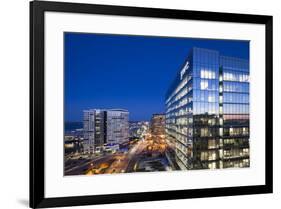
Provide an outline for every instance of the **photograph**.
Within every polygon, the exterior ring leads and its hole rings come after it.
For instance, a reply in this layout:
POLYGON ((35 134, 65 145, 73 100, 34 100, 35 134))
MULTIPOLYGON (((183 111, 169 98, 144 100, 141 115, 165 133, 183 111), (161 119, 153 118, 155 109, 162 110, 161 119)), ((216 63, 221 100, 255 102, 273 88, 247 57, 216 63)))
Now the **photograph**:
POLYGON ((214 39, 205 39, 194 37, 175 37, 69 32, 64 32, 64 134, 63 139, 64 145, 64 176, 132 173, 141 172, 164 172, 221 169, 244 169, 250 167, 250 59, 250 40, 214 39))
POLYGON ((30 28, 29 112, 20 111, 29 115, 29 190, 29 206, 33 208, 77 206, 143 202, 273 193, 273 79, 278 77, 273 77, 273 16, 269 14, 245 12, 245 8, 236 11, 204 9, 199 7, 195 10, 190 7, 136 6, 65 2, 33 1, 30 4, 30 28))

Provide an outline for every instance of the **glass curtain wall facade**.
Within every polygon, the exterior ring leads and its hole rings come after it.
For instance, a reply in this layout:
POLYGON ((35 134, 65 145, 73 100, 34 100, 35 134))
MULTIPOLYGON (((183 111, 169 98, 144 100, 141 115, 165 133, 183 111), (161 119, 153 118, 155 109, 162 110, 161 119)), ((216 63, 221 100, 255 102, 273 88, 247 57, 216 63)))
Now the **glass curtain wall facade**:
POLYGON ((167 138, 170 142, 175 144, 175 155, 176 161, 181 169, 211 169, 233 167, 249 167, 249 161, 249 67, 248 60, 244 60, 236 58, 220 56, 219 51, 197 48, 193 48, 190 52, 182 68, 177 74, 176 78, 167 92, 166 97, 166 134, 167 138))
POLYGON ((223 123, 221 128, 223 133, 222 141, 223 145, 222 153, 223 159, 222 163, 224 168, 233 167, 250 167, 249 137, 250 136, 249 123, 249 62, 246 60, 230 57, 220 56, 220 95, 221 99, 220 108, 220 117, 223 123))

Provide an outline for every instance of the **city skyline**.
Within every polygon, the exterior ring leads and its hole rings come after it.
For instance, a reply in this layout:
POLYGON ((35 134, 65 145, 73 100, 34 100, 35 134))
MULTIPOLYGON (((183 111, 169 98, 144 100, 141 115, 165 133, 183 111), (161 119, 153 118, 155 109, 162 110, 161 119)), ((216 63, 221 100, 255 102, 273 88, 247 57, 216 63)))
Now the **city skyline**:
MULTIPOLYGON (((167 66, 164 60, 157 60, 157 56, 164 58, 158 54, 152 58, 153 62, 142 60, 140 64, 126 53, 129 49, 140 50, 143 56, 151 55, 156 43, 162 42, 159 37, 126 37, 126 41, 122 40, 125 36, 111 36, 105 35, 105 39, 112 38, 112 43, 107 47, 103 46, 105 51, 100 54, 104 59, 106 65, 111 66, 102 72, 100 66, 96 61, 97 57, 91 59, 95 64, 96 73, 93 69, 82 73, 77 71, 78 75, 70 71, 74 80, 68 79, 67 85, 75 81, 71 89, 81 97, 75 102, 88 106, 82 109, 77 108, 78 114, 83 116, 83 126, 69 131, 65 131, 64 141, 65 149, 65 175, 89 175, 121 173, 208 169, 241 168, 250 167, 250 104, 249 100, 250 90, 250 72, 249 59, 241 58, 242 55, 249 57, 249 42, 238 42, 224 41, 225 50, 214 50, 221 41, 215 40, 185 40, 189 44, 198 42, 197 46, 191 46, 179 64, 175 62, 167 66), (117 47, 115 42, 124 53, 118 61, 127 63, 127 70, 119 70, 120 64, 114 62, 115 56, 104 52, 117 47), (233 50, 232 43, 241 50, 234 56, 224 52, 233 50), (140 38, 146 41, 147 46, 138 47, 139 42, 134 42, 140 38), (213 48, 197 47, 205 44, 214 46, 213 48), (145 73, 130 71, 137 68, 145 73), (136 113, 143 117, 137 119, 136 113), (173 72, 168 78, 166 73, 173 72), (142 121, 129 123, 133 120, 142 121), (178 67, 171 67, 174 63, 178 67), (103 104, 102 108, 97 104, 103 104), (163 69, 158 67, 163 65, 163 69), (88 100, 83 100, 84 96, 88 100)), ((91 53, 87 50, 78 57, 85 59, 84 53, 91 57, 91 53)), ((69 112, 72 104, 67 102, 69 112)), ((178 42, 182 40, 173 38, 172 41, 178 42)), ((65 119, 65 127, 70 124, 65 119)), ((74 128, 78 124, 72 124, 74 128)), ((163 38, 165 44, 167 39, 163 38)))
POLYGON ((95 108, 100 109, 107 109, 118 108, 130 110, 130 121, 149 121, 153 113, 165 113, 165 94, 170 84, 170 80, 174 79, 176 73, 181 67, 189 51, 193 46, 209 48, 215 50, 220 50, 225 56, 233 56, 246 59, 249 59, 249 54, 248 41, 218 40, 195 39, 185 38, 149 37, 118 35, 65 33, 65 121, 78 121, 82 122, 83 110, 95 108))

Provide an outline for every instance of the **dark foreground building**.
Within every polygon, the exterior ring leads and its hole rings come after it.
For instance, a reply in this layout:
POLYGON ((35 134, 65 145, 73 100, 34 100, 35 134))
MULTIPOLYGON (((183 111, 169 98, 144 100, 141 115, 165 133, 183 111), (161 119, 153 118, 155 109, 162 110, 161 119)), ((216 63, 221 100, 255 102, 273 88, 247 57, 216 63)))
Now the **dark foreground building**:
POLYGON ((168 139, 175 144, 175 155, 176 161, 181 169, 211 169, 237 167, 250 167, 249 154, 249 61, 239 58, 222 56, 218 51, 198 48, 193 48, 184 63, 182 69, 178 72, 174 81, 167 92, 166 97, 166 134, 168 139))

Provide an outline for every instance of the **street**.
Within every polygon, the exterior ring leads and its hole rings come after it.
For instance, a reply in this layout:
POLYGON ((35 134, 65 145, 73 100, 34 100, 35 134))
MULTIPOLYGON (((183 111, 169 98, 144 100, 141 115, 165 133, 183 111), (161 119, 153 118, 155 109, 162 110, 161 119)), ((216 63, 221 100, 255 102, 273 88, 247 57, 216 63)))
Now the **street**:
POLYGON ((108 153, 104 155, 84 158, 81 157, 77 159, 69 159, 65 161, 65 175, 90 175, 105 174, 122 173, 155 171, 170 170, 175 166, 171 165, 171 161, 167 160, 166 154, 171 152, 171 148, 163 136, 154 136, 148 135, 143 140, 139 140, 132 144, 127 152, 108 153))

